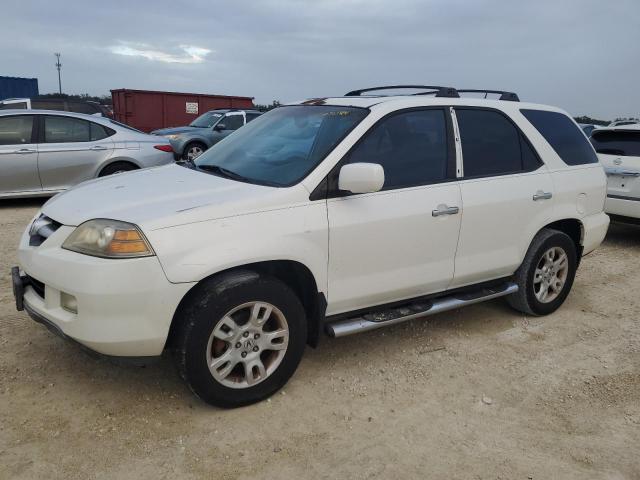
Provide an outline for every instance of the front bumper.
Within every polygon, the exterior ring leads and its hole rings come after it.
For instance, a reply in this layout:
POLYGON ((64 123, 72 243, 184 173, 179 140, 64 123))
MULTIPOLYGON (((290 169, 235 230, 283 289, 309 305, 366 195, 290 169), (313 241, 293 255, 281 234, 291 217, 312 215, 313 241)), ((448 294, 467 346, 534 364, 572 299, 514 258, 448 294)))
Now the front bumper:
POLYGON ((165 345, 172 318, 180 301, 193 284, 189 283, 172 284, 168 281, 156 257, 129 259, 104 259, 80 254, 62 249, 61 245, 74 228, 62 226, 38 247, 29 246, 28 232, 24 233, 19 246, 18 256, 22 270, 31 280, 22 282, 22 288, 18 287, 16 297, 21 293, 24 307, 33 318, 45 324, 62 336, 69 338, 98 353, 110 356, 125 357, 151 357, 160 355, 165 345), (74 296, 77 301, 77 314, 63 307, 62 293, 74 296))

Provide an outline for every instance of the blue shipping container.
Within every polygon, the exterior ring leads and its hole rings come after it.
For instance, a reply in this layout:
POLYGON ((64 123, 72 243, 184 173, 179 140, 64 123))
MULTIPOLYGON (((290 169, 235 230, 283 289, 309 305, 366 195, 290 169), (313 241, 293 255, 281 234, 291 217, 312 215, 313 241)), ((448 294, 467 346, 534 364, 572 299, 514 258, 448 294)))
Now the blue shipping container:
POLYGON ((39 95, 38 84, 38 78, 24 78, 0 76, 0 101, 9 98, 31 98, 39 95))

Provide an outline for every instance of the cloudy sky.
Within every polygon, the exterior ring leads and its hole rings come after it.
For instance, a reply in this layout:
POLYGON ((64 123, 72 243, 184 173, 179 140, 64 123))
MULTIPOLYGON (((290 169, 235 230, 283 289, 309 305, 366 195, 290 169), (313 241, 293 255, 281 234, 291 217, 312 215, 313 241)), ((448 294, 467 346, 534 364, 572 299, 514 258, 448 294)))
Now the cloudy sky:
POLYGON ((290 101, 319 96, 339 95, 354 88, 396 83, 426 83, 471 88, 491 88, 517 91, 523 100, 559 105, 575 115, 586 114, 605 119, 621 116, 640 116, 640 0, 503 0, 297 0, 227 1, 201 0, 179 1, 3 0, 0 28, 0 75, 38 77, 41 93, 58 91, 54 52, 62 52, 63 90, 68 93, 108 94, 110 89, 129 88, 255 96, 257 102, 290 101))

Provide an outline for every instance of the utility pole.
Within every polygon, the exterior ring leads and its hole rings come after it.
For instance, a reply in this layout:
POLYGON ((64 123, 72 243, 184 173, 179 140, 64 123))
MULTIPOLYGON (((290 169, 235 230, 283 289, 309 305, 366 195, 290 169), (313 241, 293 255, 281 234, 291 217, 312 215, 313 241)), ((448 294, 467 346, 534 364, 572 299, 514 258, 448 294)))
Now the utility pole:
POLYGON ((61 69, 62 65, 60 62, 60 58, 61 54, 59 53, 57 53, 53 54, 57 57, 57 61, 55 65, 56 65, 58 73, 59 87, 59 93, 62 94, 61 81, 61 69))

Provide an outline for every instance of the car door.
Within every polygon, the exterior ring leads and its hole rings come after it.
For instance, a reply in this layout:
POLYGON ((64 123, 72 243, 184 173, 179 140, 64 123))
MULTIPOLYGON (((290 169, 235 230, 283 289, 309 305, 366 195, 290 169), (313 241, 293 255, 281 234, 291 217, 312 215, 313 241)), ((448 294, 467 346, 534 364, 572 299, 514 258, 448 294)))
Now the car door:
POLYGON ((95 177, 99 169, 113 153, 114 145, 108 134, 107 129, 100 125, 83 119, 70 116, 46 115, 40 115, 41 132, 40 136, 38 166, 40 176, 44 190, 61 190, 66 189, 81 182, 95 177))
POLYGON ((459 131, 461 153, 460 178, 463 211, 462 222, 455 263, 455 275, 452 288, 495 279, 512 274, 518 268, 531 239, 539 228, 550 221, 552 213, 554 186, 549 172, 525 136, 507 116, 498 110, 467 107, 451 109, 459 131))
POLYGON ((34 115, 9 115, 0 117, 0 195, 21 192, 38 192, 42 190, 37 166, 38 156, 38 147, 35 141, 34 115))
POLYGON ((327 311, 329 315, 415 297, 446 289, 453 277, 455 255, 461 216, 461 191, 455 177, 455 154, 450 121, 445 110, 440 108, 427 108, 391 114, 377 122, 352 149, 330 176, 329 183, 336 186, 340 167, 345 164, 363 162, 381 164, 385 172, 385 182, 382 191, 365 194, 346 194, 331 186, 327 204, 329 229, 328 304, 327 311))

